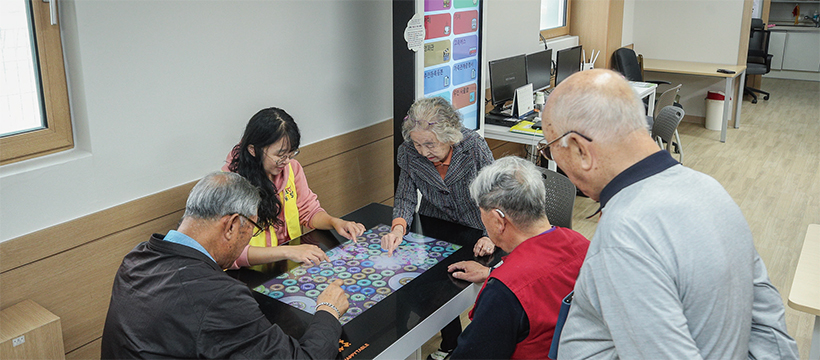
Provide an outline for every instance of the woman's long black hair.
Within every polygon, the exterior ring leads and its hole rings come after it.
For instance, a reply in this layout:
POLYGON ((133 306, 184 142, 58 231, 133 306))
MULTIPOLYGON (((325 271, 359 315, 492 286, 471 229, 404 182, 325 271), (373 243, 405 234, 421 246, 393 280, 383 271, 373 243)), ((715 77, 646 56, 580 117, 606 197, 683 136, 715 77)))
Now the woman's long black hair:
POLYGON ((240 143, 234 147, 229 170, 243 176, 260 189, 262 200, 257 211, 258 219, 257 223, 264 228, 271 226, 281 227, 284 223, 278 217, 282 210, 282 204, 276 195, 278 190, 268 177, 263 167, 264 153, 265 148, 285 137, 287 138, 292 152, 299 148, 300 140, 300 132, 297 125, 291 116, 281 109, 272 107, 258 111, 248 122, 240 143), (255 157, 247 150, 251 144, 255 151, 255 157))

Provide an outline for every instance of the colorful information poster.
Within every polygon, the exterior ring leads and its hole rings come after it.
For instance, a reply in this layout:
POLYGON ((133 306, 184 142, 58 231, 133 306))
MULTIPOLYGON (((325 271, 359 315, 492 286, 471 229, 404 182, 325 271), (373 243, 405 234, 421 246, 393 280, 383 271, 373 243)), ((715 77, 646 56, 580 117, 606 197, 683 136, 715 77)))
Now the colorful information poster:
POLYGON ((480 45, 480 0, 424 0, 424 24, 426 32, 424 46, 424 97, 440 96, 452 102, 462 115, 465 127, 477 130, 480 106, 483 96, 479 93, 481 72, 480 45))

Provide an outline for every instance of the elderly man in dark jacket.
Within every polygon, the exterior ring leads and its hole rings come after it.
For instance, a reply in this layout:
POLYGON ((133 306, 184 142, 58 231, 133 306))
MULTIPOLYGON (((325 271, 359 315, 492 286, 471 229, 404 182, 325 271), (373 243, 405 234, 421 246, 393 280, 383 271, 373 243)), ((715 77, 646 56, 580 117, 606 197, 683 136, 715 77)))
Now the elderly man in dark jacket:
POLYGON ((287 335, 277 326, 270 323, 262 313, 247 286, 225 274, 223 270, 231 265, 259 227, 254 222, 259 201, 258 190, 242 177, 232 173, 213 173, 202 179, 191 191, 179 229, 164 236, 155 234, 126 255, 114 281, 111 300, 103 332, 101 357, 105 359, 142 358, 286 358, 290 359, 313 358, 334 358, 338 353, 338 340, 341 334, 341 326, 338 319, 348 308, 348 302, 339 282, 330 284, 318 298, 317 311, 305 334, 298 340, 287 335))

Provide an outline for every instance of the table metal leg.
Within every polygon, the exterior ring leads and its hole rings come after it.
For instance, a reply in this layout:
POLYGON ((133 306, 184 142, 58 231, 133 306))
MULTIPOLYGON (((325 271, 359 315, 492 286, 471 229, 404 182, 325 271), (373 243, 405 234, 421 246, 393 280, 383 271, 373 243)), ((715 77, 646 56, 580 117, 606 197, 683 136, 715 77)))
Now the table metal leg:
POLYGON ((820 359, 820 316, 815 316, 814 328, 810 347, 810 351, 809 360, 816 360, 820 359))
POLYGON ((421 360, 422 358, 422 350, 423 349, 419 348, 411 354, 405 359, 407 360, 421 360))
POLYGON ((734 128, 738 129, 740 124, 741 112, 741 107, 744 94, 745 82, 745 76, 746 72, 744 69, 739 76, 740 81, 736 98, 737 100, 737 106, 735 118, 734 123, 734 128))
POLYGON ((656 95, 656 91, 654 89, 649 95, 648 103, 647 116, 654 116, 655 99, 656 95))
POLYGON ((725 93, 724 108, 721 129, 721 134, 720 141, 725 143, 726 141, 728 122, 731 106, 732 103, 730 99, 732 93, 733 87, 733 77, 725 77, 725 93))

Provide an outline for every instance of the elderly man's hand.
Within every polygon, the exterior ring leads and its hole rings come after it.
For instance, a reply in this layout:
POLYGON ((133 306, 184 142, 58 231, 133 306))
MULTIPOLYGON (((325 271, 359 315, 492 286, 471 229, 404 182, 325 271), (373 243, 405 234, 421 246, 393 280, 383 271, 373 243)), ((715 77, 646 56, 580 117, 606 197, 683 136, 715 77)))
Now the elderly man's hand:
POLYGON ((338 318, 348 310, 349 304, 346 293, 340 288, 343 283, 341 279, 337 279, 329 284, 327 288, 317 297, 317 304, 327 303, 335 306, 335 309, 327 305, 318 305, 316 310, 323 310, 327 311, 338 318))
POLYGON ((477 242, 474 248, 474 254, 476 257, 488 255, 492 254, 495 250, 495 246, 489 238, 485 236, 480 238, 477 242))
POLYGON ((469 281, 475 283, 483 283, 489 276, 490 268, 484 266, 474 261, 461 261, 448 266, 448 272, 452 273, 453 278, 469 281))

